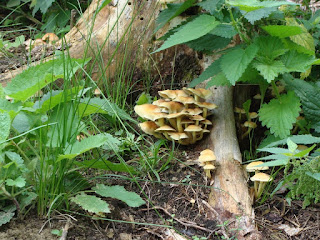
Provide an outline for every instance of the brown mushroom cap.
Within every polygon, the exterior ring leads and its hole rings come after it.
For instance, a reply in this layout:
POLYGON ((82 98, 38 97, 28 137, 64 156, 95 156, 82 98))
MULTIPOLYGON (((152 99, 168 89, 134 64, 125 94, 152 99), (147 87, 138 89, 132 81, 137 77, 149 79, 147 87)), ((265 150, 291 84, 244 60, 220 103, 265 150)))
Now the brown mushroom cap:
POLYGON ((45 44, 44 40, 43 42, 42 39, 35 39, 32 43, 32 47, 41 46, 45 44))
POLYGON ((204 170, 211 170, 215 169, 215 166, 211 164, 205 164, 203 167, 204 170))
POLYGON ((166 132, 177 131, 175 129, 170 126, 166 125, 162 125, 164 126, 159 127, 154 131, 157 132, 166 132))
POLYGON ((150 135, 154 135, 155 131, 158 127, 155 122, 151 121, 145 121, 147 122, 139 123, 139 125, 142 131, 150 135))
POLYGON ((202 113, 203 111, 199 108, 192 108, 194 109, 187 108, 189 109, 184 109, 183 112, 188 113, 190 115, 198 115, 202 113))
POLYGON ((174 99, 172 100, 178 102, 179 102, 185 105, 191 104, 195 103, 195 99, 193 97, 189 96, 179 96, 174 99))
POLYGON ((247 120, 244 124, 245 127, 252 128, 253 129, 257 127, 257 124, 254 122, 248 121, 247 120))
POLYGON ((209 149, 206 149, 202 151, 201 150, 200 155, 207 154, 212 154, 210 153, 214 154, 214 152, 213 151, 209 149))
POLYGON ((206 108, 210 110, 212 110, 218 107, 216 104, 208 102, 195 102, 194 104, 200 107, 201 108, 206 108))
POLYGON ((257 166, 262 164, 265 162, 259 161, 254 161, 256 162, 252 162, 246 166, 246 171, 251 172, 253 172, 259 170, 266 170, 270 168, 268 166, 264 166, 258 167, 257 166))
POLYGON ((52 43, 54 41, 58 41, 59 39, 57 35, 53 33, 46 33, 42 38, 42 39, 44 42, 49 41, 49 43, 52 43))
POLYGON ((196 97, 198 97, 206 99, 212 95, 212 91, 206 89, 200 88, 195 89, 191 88, 183 88, 183 90, 187 93, 191 95, 194 95, 196 99, 196 97))
POLYGON ((201 132, 203 129, 199 126, 195 125, 191 125, 189 126, 183 131, 188 132, 201 132))
POLYGON ((157 106, 152 104, 143 104, 141 105, 136 105, 134 108, 135 112, 141 117, 145 119, 151 120, 154 121, 160 118, 163 118, 167 116, 167 114, 159 112, 162 110, 157 106))
POLYGON ((249 114, 249 118, 252 119, 254 119, 258 117, 258 113, 256 112, 250 112, 249 114))
POLYGON ((160 106, 158 105, 164 102, 168 102, 167 101, 163 99, 159 99, 155 101, 151 104, 158 106, 160 106))
POLYGON ((260 173, 255 174, 254 176, 250 178, 251 181, 266 182, 270 182, 272 179, 273 178, 269 175, 268 174, 259 172, 260 173))
POLYGON ((158 106, 161 107, 167 108, 169 111, 169 113, 175 113, 180 112, 184 109, 184 105, 182 103, 171 101, 167 102, 166 101, 158 103, 158 106))
POLYGON ((246 113, 244 109, 237 107, 235 107, 234 110, 235 113, 244 114, 246 113))
POLYGON ((164 98, 174 99, 179 96, 181 96, 188 97, 189 95, 185 92, 182 90, 164 90, 162 91, 158 91, 159 95, 164 98))
POLYGON ((186 133, 173 132, 169 132, 168 134, 172 139, 177 141, 183 139, 187 139, 188 137, 186 133))

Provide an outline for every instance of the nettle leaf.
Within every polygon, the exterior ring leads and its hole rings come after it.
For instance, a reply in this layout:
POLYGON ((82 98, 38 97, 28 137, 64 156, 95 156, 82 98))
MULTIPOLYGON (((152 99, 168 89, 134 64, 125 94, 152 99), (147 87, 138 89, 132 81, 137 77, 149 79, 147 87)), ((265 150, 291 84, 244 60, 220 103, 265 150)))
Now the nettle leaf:
POLYGON ((236 49, 229 52, 223 56, 221 58, 221 63, 220 65, 223 72, 229 81, 232 85, 235 85, 236 81, 239 79, 253 59, 258 51, 258 49, 257 45, 253 44, 244 49, 236 49))
POLYGON ((280 38, 284 38, 296 35, 303 33, 303 31, 301 27, 299 26, 277 25, 268 25, 266 26, 260 27, 272 36, 278 37, 280 38))
POLYGON ((92 195, 88 195, 84 193, 80 193, 82 194, 76 195, 76 196, 71 198, 70 200, 80 206, 85 210, 89 212, 97 214, 100 213, 110 213, 109 204, 102 200, 102 199, 92 195))
POLYGON ((305 48, 310 51, 315 52, 315 47, 314 40, 312 36, 304 26, 305 25, 297 23, 294 18, 286 18, 287 25, 292 26, 299 26, 302 30, 304 32, 298 35, 292 36, 289 38, 295 43, 305 48))
POLYGON ((117 199, 122 201, 125 202, 128 206, 133 207, 138 207, 146 203, 145 202, 137 193, 127 191, 123 186, 116 185, 114 186, 107 186, 103 184, 97 184, 96 187, 91 188, 96 192, 96 193, 104 197, 109 197, 117 199))
POLYGON ((156 32, 161 28, 168 22, 175 17, 179 15, 192 6, 196 1, 197 0, 187 0, 187 1, 177 4, 167 4, 167 9, 162 10, 159 14, 158 18, 156 20, 156 26, 154 32, 156 32))
POLYGON ((298 5, 295 3, 284 1, 265 1, 261 2, 257 0, 229 0, 226 2, 232 6, 236 6, 239 7, 240 10, 243 10, 248 12, 256 10, 262 8, 278 7, 282 5, 298 5))
POLYGON ((285 76, 284 74, 284 80, 289 89, 291 89, 295 91, 295 92, 300 98, 305 116, 307 119, 311 121, 314 126, 315 124, 315 126, 320 124, 320 103, 319 98, 320 92, 320 88, 313 84, 307 82, 300 79, 295 79, 290 75, 286 74, 285 76))
POLYGON ((11 120, 9 114, 6 112, 0 112, 0 143, 8 138, 10 131, 11 124, 11 120))
POLYGON ((80 59, 72 59, 69 61, 62 59, 52 60, 29 68, 14 78, 12 80, 5 89, 6 94, 13 98, 21 101, 25 101, 32 96, 37 92, 50 83, 60 78, 64 78, 66 76, 70 78, 82 65, 88 63, 89 59, 84 60, 80 59))
POLYGON ((13 217, 15 214, 15 212, 13 211, 4 212, 6 211, 0 211, 0 226, 1 226, 9 222, 10 222, 10 221, 13 217))
POLYGON ((249 21, 249 23, 253 24, 257 21, 262 19, 265 18, 269 17, 270 14, 274 12, 278 11, 276 7, 271 7, 269 8, 262 8, 248 12, 244 14, 243 14, 245 18, 249 21))
POLYGON ((259 48, 258 55, 267 58, 268 60, 272 60, 282 55, 289 50, 287 49, 286 49, 283 43, 279 38, 271 36, 258 36, 260 37, 256 38, 255 43, 259 48))
POLYGON ((201 37, 208 33, 217 26, 220 22, 215 19, 215 17, 208 15, 201 15, 197 17, 192 21, 183 26, 176 32, 168 38, 160 48, 153 52, 158 52, 178 44, 182 44, 183 43, 188 42, 201 37))
POLYGON ((231 86, 231 84, 228 80, 223 72, 220 72, 220 73, 213 77, 211 79, 207 84, 206 87, 207 88, 214 86, 231 86))
POLYGON ((290 135, 290 131, 293 127, 293 123, 295 123, 300 111, 301 111, 299 98, 295 95, 293 91, 290 91, 286 94, 281 95, 280 99, 273 99, 267 104, 263 104, 259 111, 259 118, 263 126, 267 126, 270 130, 271 133, 282 138, 284 138, 290 135))
POLYGON ((200 76, 192 81, 189 85, 189 87, 194 87, 199 84, 208 79, 216 75, 221 72, 220 64, 221 62, 221 58, 219 58, 219 59, 215 61, 208 67, 202 72, 200 76))
POLYGON ((211 31, 210 30, 210 34, 216 35, 225 38, 232 38, 235 34, 236 36, 237 32, 233 26, 229 24, 221 23, 223 24, 220 24, 211 31))
POLYGON ((279 60, 275 60, 275 61, 266 61, 262 62, 260 61, 256 61, 252 64, 269 83, 277 77, 278 77, 279 74, 287 72, 287 70, 283 62, 279 60))
POLYGON ((284 64, 286 68, 287 68, 289 72, 303 72, 307 71, 314 62, 316 57, 301 53, 299 53, 294 50, 290 50, 285 54, 281 56, 281 60, 284 64))
POLYGON ((231 41, 231 39, 226 38, 217 36, 210 34, 206 34, 206 35, 202 37, 186 43, 189 47, 197 51, 202 51, 206 52, 210 54, 212 51, 225 48, 231 41))
POLYGON ((286 49, 296 50, 297 52, 307 54, 313 56, 315 55, 314 52, 315 51, 309 50, 306 48, 302 46, 295 43, 289 39, 281 39, 286 49))
POLYGON ((209 12, 211 14, 213 14, 217 9, 221 8, 221 7, 224 2, 224 0, 205 0, 199 3, 196 4, 201 7, 205 10, 209 12))
POLYGON ((63 159, 70 159, 74 158, 79 155, 92 149, 100 147, 108 141, 110 141, 110 134, 106 135, 107 134, 97 134, 99 135, 94 135, 84 139, 80 142, 74 142, 76 143, 70 145, 65 149, 64 154, 58 156, 57 162, 63 159))

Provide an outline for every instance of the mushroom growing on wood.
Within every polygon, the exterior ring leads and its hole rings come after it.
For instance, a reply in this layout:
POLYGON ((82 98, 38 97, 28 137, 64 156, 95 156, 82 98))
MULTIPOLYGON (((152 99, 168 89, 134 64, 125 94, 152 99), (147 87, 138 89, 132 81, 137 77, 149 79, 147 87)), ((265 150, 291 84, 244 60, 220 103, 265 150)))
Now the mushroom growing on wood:
POLYGON ((216 159, 216 157, 213 151, 209 149, 206 149, 201 152, 199 157, 198 159, 199 165, 203 167, 204 171, 205 171, 206 177, 210 179, 211 177, 211 170, 213 170, 215 169, 214 162, 216 159))
POLYGON ((254 176, 249 179, 252 181, 254 181, 254 185, 255 197, 257 200, 261 195, 267 182, 270 182, 272 179, 273 178, 269 175, 261 172, 254 175, 254 176))

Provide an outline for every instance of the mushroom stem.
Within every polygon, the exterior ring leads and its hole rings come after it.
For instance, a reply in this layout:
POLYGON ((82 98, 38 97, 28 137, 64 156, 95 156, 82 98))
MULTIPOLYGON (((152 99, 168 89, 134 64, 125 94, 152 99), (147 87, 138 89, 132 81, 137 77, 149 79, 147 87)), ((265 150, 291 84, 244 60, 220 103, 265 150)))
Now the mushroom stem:
POLYGON ((254 190, 256 200, 258 197, 257 198, 258 193, 259 183, 258 181, 254 181, 254 190))
POLYGON ((181 123, 182 117, 178 117, 177 120, 177 124, 176 122, 177 126, 177 131, 181 133, 183 132, 183 128, 181 123))
POLYGON ((205 173, 207 178, 210 179, 211 179, 211 170, 209 169, 204 170, 205 173))
POLYGON ((203 113, 203 117, 206 118, 207 116, 207 108, 202 108, 203 113))
POLYGON ((197 139, 196 136, 196 132, 192 132, 192 137, 191 144, 195 143, 197 139))
POLYGON ((259 185, 258 190, 256 195, 256 199, 260 198, 260 197, 262 194, 266 184, 266 182, 259 182, 259 185))

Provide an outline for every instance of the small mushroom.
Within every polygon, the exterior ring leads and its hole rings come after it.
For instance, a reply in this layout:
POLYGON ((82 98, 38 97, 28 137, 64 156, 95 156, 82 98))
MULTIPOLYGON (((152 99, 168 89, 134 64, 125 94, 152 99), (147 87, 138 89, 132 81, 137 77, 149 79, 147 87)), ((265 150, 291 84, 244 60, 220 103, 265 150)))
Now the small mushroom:
POLYGON ((206 119, 200 122, 203 126, 204 124, 203 129, 207 129, 208 124, 209 125, 212 125, 212 122, 210 120, 206 119))
POLYGON ((241 121, 242 116, 241 115, 246 113, 244 109, 237 107, 235 107, 234 110, 235 113, 239 113, 238 114, 239 121, 241 121))
POLYGON ((272 179, 273 178, 269 175, 261 172, 254 175, 254 176, 249 179, 252 181, 254 181, 255 198, 258 199, 261 195, 267 182, 270 182, 272 179))
POLYGON ((241 137, 243 138, 247 136, 251 131, 253 129, 257 127, 257 124, 255 122, 247 121, 244 123, 244 126, 248 128, 248 129, 241 137))
POLYGON ((152 121, 148 121, 144 122, 139 124, 139 125, 142 131, 150 135, 152 135, 158 138, 163 138, 160 133, 157 133, 156 130, 158 127, 156 123, 152 121))
POLYGON ((183 88, 183 90, 187 93, 191 95, 195 95, 194 96, 196 102, 200 102, 204 100, 205 99, 206 99, 212 95, 212 91, 206 89, 200 88, 195 89, 191 88, 183 88))
POLYGON ((42 37, 42 41, 47 42, 50 44, 51 44, 59 40, 58 36, 56 34, 52 33, 47 33, 42 37))
POLYGON ((249 119, 247 120, 252 121, 250 120, 254 119, 258 117, 258 113, 256 112, 250 112, 248 116, 249 119))
POLYGON ((256 162, 252 162, 246 166, 246 171, 249 172, 253 172, 258 173, 258 172, 263 170, 267 170, 270 168, 267 166, 260 166, 260 167, 258 166, 262 164, 265 162, 259 161, 254 161, 256 162))
POLYGON ((179 141, 177 142, 183 145, 186 145, 190 143, 187 141, 183 141, 189 138, 187 134, 185 133, 173 132, 169 132, 168 135, 174 140, 179 141))
POLYGON ((205 172, 207 178, 210 179, 211 179, 211 170, 214 170, 215 168, 215 166, 211 164, 205 164, 207 165, 203 166, 203 168, 205 172))
POLYGON ((202 108, 203 113, 203 117, 206 118, 208 114, 208 110, 212 110, 218 107, 217 106, 217 105, 213 103, 205 102, 196 102, 195 105, 200 106, 198 107, 202 108))
POLYGON ((168 114, 167 117, 167 118, 172 126, 176 128, 178 132, 183 132, 183 128, 181 122, 182 118, 187 115, 188 115, 187 113, 183 112, 179 112, 177 113, 168 114))
POLYGON ((204 130, 199 126, 195 125, 191 125, 187 127, 184 131, 188 133, 190 133, 192 140, 190 142, 191 144, 195 143, 197 139, 196 134, 197 133, 199 133, 204 130))
POLYGON ((195 116, 190 116, 189 119, 195 121, 195 125, 199 125, 199 122, 205 120, 205 118, 200 115, 193 115, 195 116))
POLYGON ((168 140, 172 140, 171 139, 168 135, 168 132, 173 132, 177 131, 173 128, 167 125, 164 125, 160 127, 155 130, 155 132, 162 133, 168 140))

